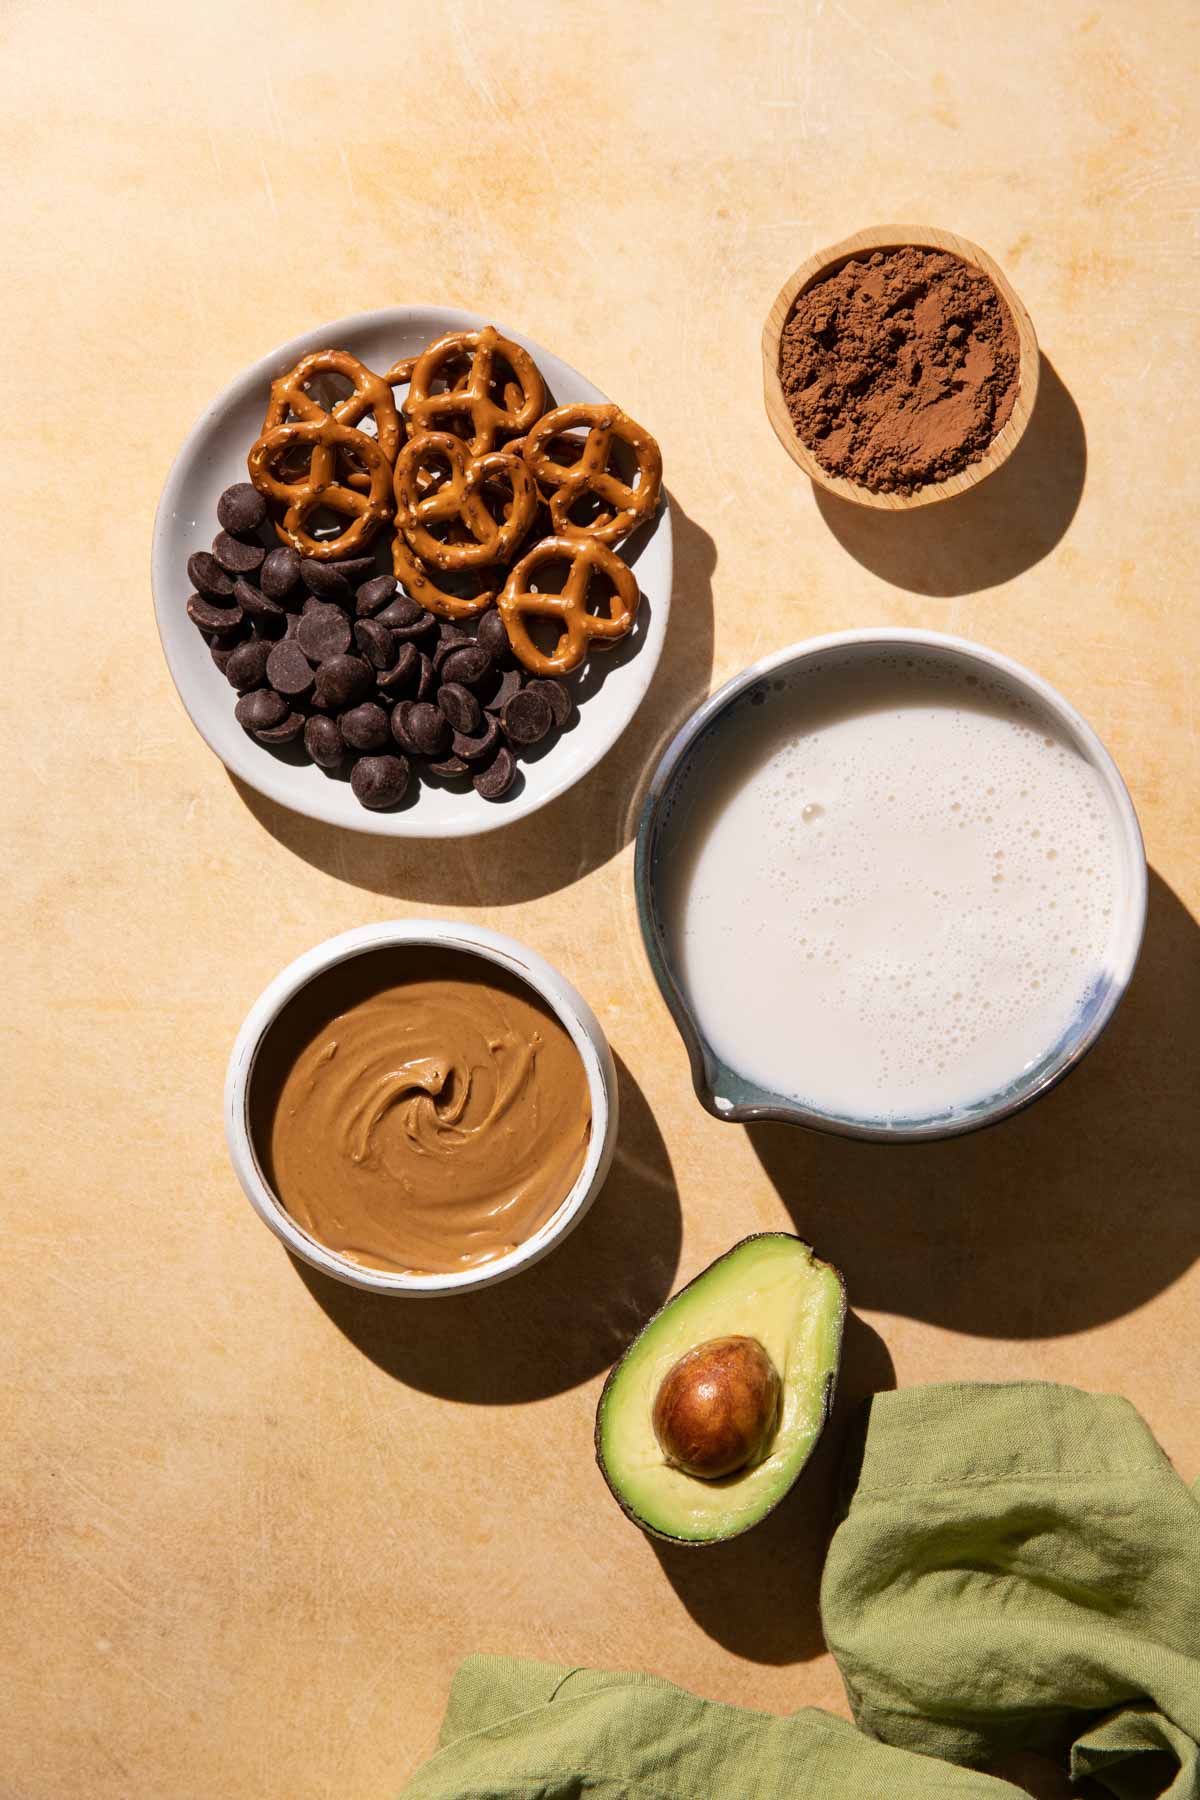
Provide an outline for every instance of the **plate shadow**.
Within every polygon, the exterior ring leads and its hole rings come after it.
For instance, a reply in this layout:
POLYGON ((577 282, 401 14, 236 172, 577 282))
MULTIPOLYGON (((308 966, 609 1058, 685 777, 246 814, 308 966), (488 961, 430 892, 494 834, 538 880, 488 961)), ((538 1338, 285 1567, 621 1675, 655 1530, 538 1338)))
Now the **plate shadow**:
POLYGON ((761 1525, 724 1545, 688 1548, 648 1539, 665 1573, 689 1614, 705 1633, 734 1654, 759 1663, 783 1665, 812 1659, 825 1651, 818 1610, 820 1579, 833 1526, 841 1457, 848 1429, 868 1395, 895 1388, 895 1374, 888 1348, 873 1328, 852 1311, 846 1312, 842 1364, 832 1414, 818 1446, 792 1492, 761 1525))
POLYGON ((884 580, 915 593, 933 596, 955 596, 983 590, 1010 580, 1045 557, 1064 535, 1078 506, 1085 485, 1087 456, 1084 426, 1075 402, 1049 359, 1043 353, 1035 408, 1019 445, 1001 468, 963 495, 910 511, 894 512, 860 506, 814 486, 817 506, 834 536, 855 559, 884 580))
POLYGON ((842 1270, 855 1303, 928 1321, 956 1331, 1005 1339, 1045 1338, 1083 1330, 1122 1316, 1153 1298, 1186 1272, 1200 1252, 1200 1107, 1196 1102, 1195 1071, 1200 1061, 1200 926, 1163 880, 1151 870, 1146 938, 1130 989, 1099 1044, 1063 1083, 1024 1112, 971 1136, 926 1145, 863 1144, 772 1122, 745 1129, 802 1236, 842 1270))
POLYGON ((580 1385, 611 1365, 672 1289, 679 1259, 681 1219, 677 1188, 666 1147, 644 1096, 625 1064, 617 1057, 620 1122, 616 1155, 606 1185, 577 1229, 538 1264, 496 1287, 458 1296, 414 1301, 362 1291, 333 1280, 293 1256, 293 1266, 318 1305, 356 1348, 395 1379, 439 1397, 475 1404, 516 1404, 541 1399, 580 1385))
MULTIPOLYGON (((512 905, 538 898, 570 885, 609 861, 634 837, 640 791, 667 740, 710 690, 714 642, 712 579, 717 556, 712 538, 684 513, 672 495, 671 506, 674 552, 672 603, 661 657, 648 691, 625 732, 597 766, 572 788, 538 812, 487 835, 459 840, 416 840, 387 838, 341 829, 290 811, 230 776, 237 794, 261 825, 287 849, 327 874, 374 893, 425 904, 512 905)), ((603 692, 596 692, 587 704, 603 706, 603 692)))

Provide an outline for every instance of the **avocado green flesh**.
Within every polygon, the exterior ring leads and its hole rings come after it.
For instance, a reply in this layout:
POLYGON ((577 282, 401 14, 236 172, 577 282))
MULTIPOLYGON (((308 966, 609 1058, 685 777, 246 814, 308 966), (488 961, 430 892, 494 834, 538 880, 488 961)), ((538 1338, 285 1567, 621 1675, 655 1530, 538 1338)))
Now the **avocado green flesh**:
POLYGON ((844 1293, 838 1272, 816 1260, 808 1246, 788 1234, 765 1234, 744 1241, 709 1267, 650 1321, 611 1376, 601 1401, 597 1440, 602 1469, 622 1504, 640 1523, 661 1536, 693 1542, 710 1542, 735 1535, 758 1521, 791 1488, 819 1437, 840 1354, 844 1293), (651 1416, 662 1379, 683 1353, 711 1338, 743 1334, 761 1342, 782 1378, 778 1426, 761 1461, 716 1481, 705 1481, 668 1465, 655 1435, 651 1416))

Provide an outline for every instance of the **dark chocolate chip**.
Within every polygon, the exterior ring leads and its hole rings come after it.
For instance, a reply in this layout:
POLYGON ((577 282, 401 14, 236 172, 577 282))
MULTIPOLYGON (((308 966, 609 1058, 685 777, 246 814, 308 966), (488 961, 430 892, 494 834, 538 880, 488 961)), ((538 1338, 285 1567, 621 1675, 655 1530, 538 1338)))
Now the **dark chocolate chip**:
POLYGON ((471 734, 477 733, 480 728, 482 715, 480 706, 475 696, 463 685, 452 683, 443 683, 438 692, 436 703, 455 731, 471 734))
POLYGON ((482 798, 492 801, 501 799, 511 788, 516 774, 516 761, 511 751, 506 747, 502 747, 490 765, 484 770, 474 775, 472 785, 482 798))
POLYGON ((259 579, 262 592, 274 600, 284 600, 293 592, 299 579, 301 559, 295 550, 287 546, 279 546, 268 553, 262 565, 259 579))
POLYGON ((217 503, 217 516, 220 524, 226 532, 241 535, 251 534, 262 524, 266 516, 266 503, 262 496, 249 481, 232 485, 223 492, 217 503))
POLYGON ((405 732, 421 755, 435 757, 443 753, 449 745, 451 737, 451 728, 448 721, 435 705, 424 702, 416 702, 406 708, 404 723, 405 732))
MULTIPOLYGON (((356 614, 361 618, 374 615, 391 602, 396 594, 396 582, 394 576, 382 575, 368 580, 358 587, 355 597, 356 614)), ((412 610, 414 618, 422 610, 414 605, 412 610)))
POLYGON ((447 651, 472 641, 471 635, 449 620, 440 620, 438 626, 438 645, 435 654, 435 662, 443 649, 447 651))
POLYGON ((233 579, 209 552, 201 551, 192 554, 188 559, 187 568, 188 576, 196 589, 205 597, 220 602, 228 602, 233 592, 233 579))
POLYGON ((368 700, 343 713, 338 720, 338 727, 345 743, 354 751, 368 752, 382 750, 389 742, 389 716, 381 705, 368 700))
POLYGON ((287 718, 291 710, 286 700, 268 689, 258 689, 239 698, 234 710, 237 721, 250 733, 278 726, 287 718))
POLYGON ((410 779, 410 766, 405 758, 391 755, 373 755, 362 757, 356 762, 351 774, 351 787, 356 797, 363 806, 372 810, 380 810, 396 805, 404 796, 410 779))
POLYGON ((566 725, 571 716, 573 709, 572 697, 563 683, 553 679, 533 679, 527 685, 526 691, 542 694, 550 704, 554 726, 560 730, 566 725))
POLYGON ((477 737, 455 732, 452 742, 452 750, 455 755, 472 764, 489 762, 501 743, 500 728, 495 719, 489 715, 485 719, 483 733, 477 737))
POLYGON ((300 736, 305 726, 305 714, 292 710, 278 726, 257 729, 253 734, 259 742, 270 744, 280 744, 290 742, 300 736))
POLYGON ((399 646, 391 631, 370 618, 357 620, 353 628, 353 636, 357 649, 372 666, 380 670, 387 670, 395 661, 399 646))
POLYGON ((438 640, 432 651, 435 666, 440 670, 448 657, 457 651, 467 647, 474 647, 476 641, 458 628, 443 621, 438 626, 438 640))
POLYGON ((408 619, 401 616, 401 597, 396 598, 376 616, 381 623, 396 631, 399 637, 406 641, 411 641, 425 637, 433 630, 437 622, 433 614, 420 612, 415 619, 408 619))
POLYGON ((397 661, 390 670, 377 674, 377 686, 383 693, 393 696, 406 688, 415 686, 420 670, 420 656, 412 643, 399 643, 397 661))
POLYGON ((505 734, 511 743, 521 746, 533 745, 547 735, 554 723, 554 715, 548 698, 530 686, 513 696, 504 707, 501 716, 505 734))
POLYGON ((275 600, 264 594, 248 580, 239 579, 234 582, 233 591, 233 599, 253 621, 270 619, 280 621, 284 618, 284 611, 275 600))
POLYGON ((401 701, 393 710, 390 720, 390 728, 393 738, 399 747, 410 755, 415 756, 421 754, 415 741, 407 730, 407 717, 415 703, 411 701, 401 701))
POLYGON ((323 769, 330 770, 338 768, 344 759, 345 747, 337 722, 324 715, 313 715, 307 721, 304 728, 304 745, 313 762, 323 769))
POLYGON ((344 576, 352 588, 364 581, 376 571, 377 565, 373 554, 364 557, 339 560, 327 565, 336 569, 338 573, 344 576))
POLYGON ((219 606, 199 594, 192 594, 187 603, 187 612, 190 619, 202 631, 223 634, 227 634, 239 629, 244 621, 241 607, 235 604, 219 606))
MULTIPOLYGON (((394 593, 387 602, 386 615, 380 621, 393 628, 397 628, 414 624, 418 621, 427 621, 431 624, 436 624, 434 616, 428 613, 404 593, 394 593)), ((423 629, 428 629, 428 625, 423 624, 423 629)))
POLYGON ((229 683, 240 691, 247 691, 261 686, 267 678, 266 671, 272 647, 262 640, 252 639, 238 645, 232 652, 224 670, 229 683))
POLYGON ((212 661, 222 674, 226 673, 229 661, 235 653, 236 645, 227 645, 223 647, 220 642, 214 641, 210 646, 210 653, 212 661))
POLYGON ((494 694, 484 702, 486 711, 499 713, 510 699, 523 688, 523 677, 520 671, 511 669, 504 672, 494 694))
POLYGON ((438 688, 438 677, 432 661, 426 654, 420 653, 419 674, 415 698, 419 701, 433 700, 438 688))
POLYGON ((427 766, 429 773, 441 779, 448 780, 457 779, 470 774, 470 765, 457 756, 452 756, 431 762, 427 766))
POLYGON ((297 640, 304 653, 317 663, 343 656, 348 652, 352 640, 351 627, 345 613, 337 605, 317 600, 311 607, 306 606, 298 629, 297 640))
POLYGON ((360 658, 348 655, 332 657, 319 665, 313 695, 313 703, 319 710, 340 711, 351 707, 368 695, 373 685, 373 672, 368 664, 360 658))
POLYGON ((293 698, 309 693, 314 684, 314 673, 297 640, 285 638, 271 647, 266 665, 267 680, 277 693, 293 698))
POLYGON ((438 666, 443 681, 473 687, 484 681, 494 668, 493 660, 484 648, 476 643, 469 643, 464 646, 453 649, 441 660, 438 666))
POLYGON ((248 574, 259 568, 264 560, 266 553, 261 545, 241 542, 226 531, 221 531, 212 542, 212 554, 221 567, 234 576, 248 574))
POLYGON ((344 574, 335 567, 322 561, 306 558, 301 561, 301 581, 308 591, 322 599, 334 601, 347 607, 353 599, 353 591, 344 574))
POLYGON ((498 609, 492 607, 483 612, 479 618, 476 631, 476 640, 496 661, 509 654, 510 647, 507 632, 498 609))

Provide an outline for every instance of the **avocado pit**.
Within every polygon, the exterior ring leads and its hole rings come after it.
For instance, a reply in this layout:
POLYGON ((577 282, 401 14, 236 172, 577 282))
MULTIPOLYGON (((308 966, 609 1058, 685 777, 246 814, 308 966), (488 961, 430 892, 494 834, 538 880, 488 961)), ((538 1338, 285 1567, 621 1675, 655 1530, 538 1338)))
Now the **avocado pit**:
POLYGON ((670 1367, 658 1390, 653 1409, 653 1430, 668 1464, 703 1480, 717 1480, 761 1460, 776 1428, 781 1388, 780 1376, 762 1344, 755 1338, 737 1335, 710 1339, 691 1348, 670 1367))

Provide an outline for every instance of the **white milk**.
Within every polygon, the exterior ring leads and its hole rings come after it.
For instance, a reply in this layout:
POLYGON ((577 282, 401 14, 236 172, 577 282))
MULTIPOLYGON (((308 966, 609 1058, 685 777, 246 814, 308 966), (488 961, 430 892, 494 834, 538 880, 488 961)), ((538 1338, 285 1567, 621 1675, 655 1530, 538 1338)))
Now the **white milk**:
POLYGON ((1100 777, 1040 710, 999 681, 919 649, 837 661, 770 684, 765 703, 742 710, 684 783, 666 875, 664 918, 671 953, 701 1031, 722 1062, 759 1086, 824 1111, 856 1119, 919 1119, 948 1113, 996 1095, 1057 1045, 1102 975, 1118 902, 1116 823, 1100 777))

